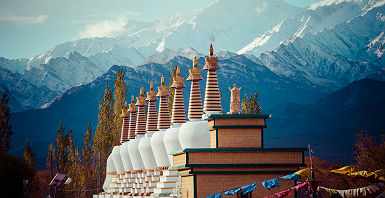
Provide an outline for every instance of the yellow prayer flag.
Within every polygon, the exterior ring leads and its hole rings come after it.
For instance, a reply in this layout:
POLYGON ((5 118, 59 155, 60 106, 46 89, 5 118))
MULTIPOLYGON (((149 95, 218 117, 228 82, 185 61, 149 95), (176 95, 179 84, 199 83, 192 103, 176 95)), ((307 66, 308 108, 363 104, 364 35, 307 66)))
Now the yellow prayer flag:
POLYGON ((338 169, 332 170, 329 172, 340 174, 345 174, 352 173, 354 171, 354 167, 348 166, 343 167, 338 169))

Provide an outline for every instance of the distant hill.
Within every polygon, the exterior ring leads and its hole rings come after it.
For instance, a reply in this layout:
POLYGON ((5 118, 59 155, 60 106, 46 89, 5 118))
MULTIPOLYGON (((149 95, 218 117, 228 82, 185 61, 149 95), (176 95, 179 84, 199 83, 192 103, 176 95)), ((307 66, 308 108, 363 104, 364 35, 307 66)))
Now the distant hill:
POLYGON ((268 123, 268 128, 265 132, 265 146, 307 145, 310 142, 316 155, 324 159, 340 161, 347 163, 352 159, 352 146, 355 140, 354 134, 358 133, 363 130, 368 132, 370 135, 379 136, 385 133, 385 93, 385 82, 371 79, 364 79, 354 82, 343 88, 314 103, 308 105, 286 104, 272 110, 273 115, 271 119, 268 123))

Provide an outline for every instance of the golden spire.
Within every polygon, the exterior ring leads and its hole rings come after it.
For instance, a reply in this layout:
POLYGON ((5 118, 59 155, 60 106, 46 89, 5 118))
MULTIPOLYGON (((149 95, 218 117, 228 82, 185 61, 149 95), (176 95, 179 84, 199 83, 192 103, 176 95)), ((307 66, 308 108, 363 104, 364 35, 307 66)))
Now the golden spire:
POLYGON ((164 85, 164 77, 162 74, 161 81, 161 85, 162 86, 158 87, 158 92, 156 96, 169 96, 168 87, 164 85))
POLYGON ((180 77, 180 66, 177 66, 176 71, 176 76, 180 77))
POLYGON ((203 80, 202 76, 201 75, 201 70, 203 69, 197 69, 197 59, 195 55, 193 62, 193 69, 189 69, 189 74, 190 74, 188 78, 187 79, 187 80, 192 81, 196 80, 200 81, 198 80, 203 80))
POLYGON ((156 101, 158 100, 156 96, 156 92, 153 91, 153 84, 151 80, 150 85, 150 92, 147 92, 147 96, 146 100, 149 101, 156 101))
POLYGON ((121 113, 120 117, 129 117, 129 112, 127 107, 127 103, 126 100, 122 109, 122 115, 121 113))
POLYGON ((137 112, 137 107, 134 102, 134 97, 132 94, 131 100, 131 104, 129 104, 129 110, 127 111, 132 112, 137 112))
POLYGON ((216 70, 221 68, 217 65, 218 57, 214 57, 213 54, 213 47, 211 43, 210 48, 209 57, 206 57, 205 59, 206 63, 203 68, 203 70, 207 70, 211 71, 216 70))
POLYGON ((146 97, 144 97, 144 89, 143 86, 140 90, 140 95, 141 96, 137 97, 137 100, 136 105, 139 106, 145 106, 146 104, 145 99, 146 101, 146 97))
POLYGON ((214 56, 213 55, 213 47, 211 42, 209 53, 210 57, 214 56))
POLYGON ((180 68, 181 67, 177 66, 176 73, 176 77, 173 78, 173 83, 171 87, 174 88, 182 88, 187 87, 184 84, 184 77, 180 77, 180 68))

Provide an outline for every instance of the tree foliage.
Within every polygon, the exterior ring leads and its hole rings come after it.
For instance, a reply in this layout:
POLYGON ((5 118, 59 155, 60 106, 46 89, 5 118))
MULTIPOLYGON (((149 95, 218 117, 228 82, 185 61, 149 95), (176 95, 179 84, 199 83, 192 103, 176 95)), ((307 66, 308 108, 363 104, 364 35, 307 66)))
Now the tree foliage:
POLYGON ((169 84, 168 89, 169 93, 168 100, 168 106, 170 118, 170 120, 172 116, 173 102, 175 93, 175 89, 171 87, 173 83, 173 78, 177 77, 176 76, 176 71, 177 67, 173 67, 171 71, 170 83, 169 84))
POLYGON ((356 142, 353 146, 353 153, 355 162, 354 166, 355 166, 357 170, 362 170, 373 171, 385 168, 385 134, 378 140, 373 136, 369 136, 367 132, 364 131, 356 134, 356 142))
POLYGON ((86 132, 84 133, 83 140, 81 147, 74 143, 74 137, 71 130, 66 131, 62 122, 57 133, 55 141, 51 142, 47 159, 47 167, 53 170, 50 179, 57 173, 62 173, 68 175, 71 179, 70 185, 61 186, 62 191, 58 192, 59 197, 89 197, 99 192, 97 189, 101 189, 104 179, 107 159, 113 147, 119 143, 122 120, 120 117, 121 110, 125 101, 127 88, 124 83, 123 67, 116 74, 114 85, 114 89, 110 89, 108 81, 107 82, 103 98, 99 103, 98 124, 96 128, 94 136, 92 136, 92 128, 89 122, 86 132))
POLYGON ((99 104, 98 124, 96 128, 95 134, 93 140, 93 149, 94 159, 96 159, 95 165, 99 168, 96 170, 98 173, 98 187, 102 187, 102 180, 101 176, 105 174, 106 162, 109 155, 114 145, 114 136, 113 134, 115 129, 113 119, 114 121, 114 113, 113 108, 114 102, 112 96, 112 91, 114 90, 108 88, 108 81, 105 89, 105 93, 102 100, 99 104))
POLYGON ((120 133, 122 125, 123 119, 123 118, 119 116, 121 115, 121 111, 125 102, 127 89, 124 82, 124 72, 122 67, 121 69, 119 69, 116 75, 114 85, 114 90, 113 94, 114 98, 114 104, 113 108, 114 112, 114 127, 115 127, 113 135, 114 146, 119 144, 120 142, 120 133))
POLYGON ((13 133, 11 129, 12 128, 9 124, 10 114, 10 108, 8 105, 9 100, 8 95, 8 91, 6 88, 1 99, 0 104, 0 153, 6 153, 10 148, 10 141, 11 141, 10 137, 12 134, 13 133))
POLYGON ((25 144, 25 147, 23 151, 24 159, 31 168, 34 168, 35 164, 35 161, 36 155, 33 151, 31 147, 29 145, 29 141, 27 140, 25 144))
POLYGON ((261 114, 262 112, 262 108, 261 108, 259 103, 260 103, 259 97, 257 92, 249 97, 247 97, 247 93, 246 91, 245 95, 242 100, 241 106, 242 110, 241 113, 244 114, 261 114))

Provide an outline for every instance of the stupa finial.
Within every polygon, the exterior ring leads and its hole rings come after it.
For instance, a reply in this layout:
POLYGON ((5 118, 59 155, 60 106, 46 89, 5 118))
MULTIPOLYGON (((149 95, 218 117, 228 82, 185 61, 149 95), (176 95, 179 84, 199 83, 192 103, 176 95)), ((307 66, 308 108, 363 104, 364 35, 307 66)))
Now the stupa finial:
POLYGON ((180 66, 177 66, 176 71, 176 76, 179 77, 180 77, 180 66))
POLYGON ((209 55, 212 56, 213 56, 213 48, 212 43, 210 46, 209 55))
POLYGON ((196 69, 197 69, 197 59, 195 55, 194 57, 193 64, 193 68, 196 69))
POLYGON ((124 118, 125 117, 129 117, 129 111, 127 106, 127 102, 125 100, 125 102, 122 109, 122 114, 119 116, 124 118))
POLYGON ((153 84, 151 80, 150 85, 150 92, 147 92, 147 96, 146 100, 149 101, 156 101, 158 100, 156 96, 157 93, 153 91, 153 84))
POLYGON ((133 95, 132 95, 131 99, 131 103, 134 104, 134 99, 135 99, 133 95))
POLYGON ((162 74, 161 81, 161 85, 164 86, 164 76, 162 74))

